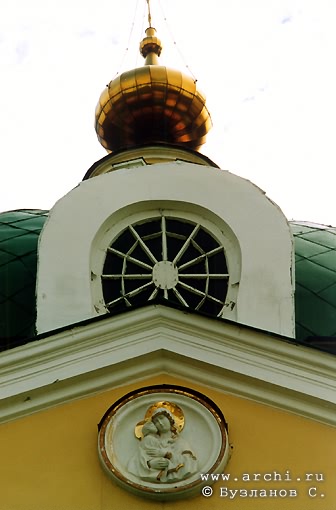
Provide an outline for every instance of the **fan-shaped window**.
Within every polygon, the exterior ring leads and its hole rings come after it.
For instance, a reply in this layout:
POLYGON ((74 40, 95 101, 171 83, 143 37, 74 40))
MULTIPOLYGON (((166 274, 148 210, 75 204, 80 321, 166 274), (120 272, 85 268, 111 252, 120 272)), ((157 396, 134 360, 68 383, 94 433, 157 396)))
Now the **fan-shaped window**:
POLYGON ((110 311, 126 306, 130 306, 159 297, 181 304, 187 307, 214 315, 221 315, 226 297, 229 277, 224 248, 201 224, 164 215, 159 217, 148 219, 128 226, 116 237, 107 249, 102 276, 102 286, 105 305, 110 311))

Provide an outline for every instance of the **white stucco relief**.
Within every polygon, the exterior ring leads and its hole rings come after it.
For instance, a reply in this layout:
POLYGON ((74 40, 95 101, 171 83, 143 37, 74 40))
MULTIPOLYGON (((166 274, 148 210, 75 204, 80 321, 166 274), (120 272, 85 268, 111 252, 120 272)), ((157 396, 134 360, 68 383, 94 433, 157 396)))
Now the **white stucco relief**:
POLYGON ((201 394, 189 389, 175 386, 154 386, 142 388, 130 394, 125 395, 121 400, 111 406, 102 419, 99 425, 98 442, 98 454, 103 469, 112 480, 125 489, 142 496, 157 499, 178 499, 199 494, 203 483, 201 473, 219 473, 225 468, 230 454, 226 421, 220 409, 211 401, 201 394), (208 439, 206 443, 201 441, 205 435, 208 439))

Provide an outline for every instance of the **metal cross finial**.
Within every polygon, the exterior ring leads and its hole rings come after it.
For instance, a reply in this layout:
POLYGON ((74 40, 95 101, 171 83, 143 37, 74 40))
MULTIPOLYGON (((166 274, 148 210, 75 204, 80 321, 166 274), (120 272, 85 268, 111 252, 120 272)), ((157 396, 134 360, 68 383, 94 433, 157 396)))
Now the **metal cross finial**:
POLYGON ((153 26, 151 24, 151 17, 150 4, 150 0, 145 0, 147 1, 148 9, 148 19, 149 27, 153 26))

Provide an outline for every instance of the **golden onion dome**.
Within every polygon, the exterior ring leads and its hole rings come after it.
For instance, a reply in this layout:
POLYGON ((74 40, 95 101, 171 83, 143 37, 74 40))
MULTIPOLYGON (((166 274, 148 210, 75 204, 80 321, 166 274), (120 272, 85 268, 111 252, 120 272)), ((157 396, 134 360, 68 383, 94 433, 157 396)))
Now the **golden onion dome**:
POLYGON ((159 65, 158 58, 162 49, 161 41, 156 37, 156 30, 150 26, 146 31, 146 37, 140 42, 140 51, 145 60, 145 66, 125 72, 110 82, 101 95, 95 113, 95 128, 99 141, 108 152, 151 143, 165 143, 182 145, 197 151, 205 141, 206 135, 212 125, 210 115, 205 105, 205 98, 197 88, 195 79, 177 70, 159 65))

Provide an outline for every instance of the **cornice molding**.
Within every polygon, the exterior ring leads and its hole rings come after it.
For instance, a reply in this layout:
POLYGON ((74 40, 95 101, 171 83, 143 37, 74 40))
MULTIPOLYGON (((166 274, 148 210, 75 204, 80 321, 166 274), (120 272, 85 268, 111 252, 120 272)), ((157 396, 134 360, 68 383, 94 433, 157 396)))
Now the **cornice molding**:
POLYGON ((241 397, 246 398, 331 425, 336 425, 336 405, 335 356, 291 342, 283 338, 237 324, 217 320, 155 304, 118 315, 72 327, 21 347, 2 353, 0 357, 0 368, 1 374, 0 391, 2 403, 0 410, 0 421, 4 422, 66 402, 128 383, 145 380, 150 375, 168 374, 241 397))

